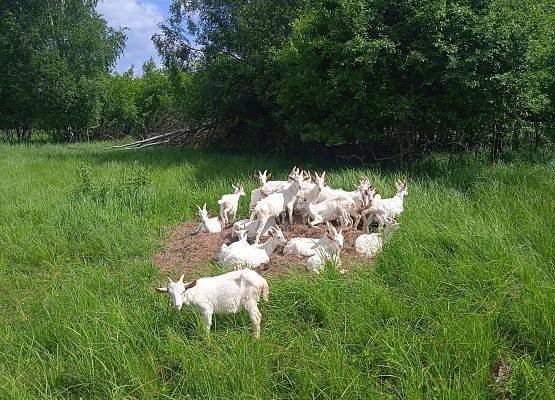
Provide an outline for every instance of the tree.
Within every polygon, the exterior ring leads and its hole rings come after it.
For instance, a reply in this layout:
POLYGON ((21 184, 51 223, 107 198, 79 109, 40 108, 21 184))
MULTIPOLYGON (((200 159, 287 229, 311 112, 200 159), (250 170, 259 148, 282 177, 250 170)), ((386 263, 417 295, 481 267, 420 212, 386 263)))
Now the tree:
POLYGON ((94 10, 98 1, 86 0, 6 0, 0 6, 0 68, 3 78, 0 84, 0 109, 4 117, 4 129, 21 128, 29 133, 32 126, 69 133, 89 126, 97 120, 101 92, 97 81, 108 74, 124 47, 125 37, 123 32, 108 27, 107 22, 94 10))

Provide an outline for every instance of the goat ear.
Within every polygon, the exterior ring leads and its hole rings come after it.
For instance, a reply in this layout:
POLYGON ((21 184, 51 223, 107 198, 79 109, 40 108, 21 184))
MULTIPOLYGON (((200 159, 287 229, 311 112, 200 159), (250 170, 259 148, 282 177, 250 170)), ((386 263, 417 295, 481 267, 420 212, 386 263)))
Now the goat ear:
POLYGON ((264 175, 268 174, 267 173, 267 170, 264 170, 263 176, 264 175))
POLYGON ((199 211, 201 211, 201 209, 199 205, 196 205, 199 211))
POLYGON ((182 274, 179 279, 178 282, 183 282, 184 278, 184 274, 182 274))
POLYGON ((196 286, 197 282, 196 278, 195 280, 191 281, 190 283, 186 285, 185 290, 191 289, 192 287, 196 286))
POLYGON ((203 211, 204 209, 206 212, 206 207, 207 203, 204 203, 203 207, 203 211))
POLYGON ((167 287, 159 287, 155 289, 157 293, 167 293, 168 291, 167 287))
POLYGON ((329 232, 327 234, 326 232, 326 236, 329 238, 327 239, 333 240, 333 234, 332 236, 329 232))

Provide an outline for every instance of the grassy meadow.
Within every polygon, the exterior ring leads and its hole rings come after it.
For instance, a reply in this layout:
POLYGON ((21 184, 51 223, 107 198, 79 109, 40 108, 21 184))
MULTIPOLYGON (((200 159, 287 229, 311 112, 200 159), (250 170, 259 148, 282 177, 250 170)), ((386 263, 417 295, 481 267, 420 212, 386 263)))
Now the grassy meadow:
MULTIPOLYGON (((204 334, 200 317, 186 307, 179 313, 170 308, 168 296, 157 295, 153 289, 166 281, 152 261, 153 254, 163 245, 164 227, 195 219, 195 205, 206 201, 213 214, 217 199, 239 180, 250 190, 257 185, 251 174, 256 169, 270 169, 276 178, 284 177, 293 165, 323 169, 297 160, 266 159, 249 156, 153 149, 122 152, 101 150, 106 144, 16 146, 0 145, 0 399, 232 399, 310 398, 327 399, 555 399, 555 166, 554 162, 485 164, 466 159, 451 162, 438 155, 407 171, 329 167, 330 186, 351 188, 361 174, 367 174, 386 196, 393 195, 395 178, 408 177, 409 193, 400 226, 373 265, 342 276, 330 268, 319 276, 300 275, 270 278, 270 302, 259 305, 263 316, 260 341, 252 341, 248 315, 216 316, 211 335, 204 334), (497 384, 492 373, 500 363, 509 367, 507 375, 497 384)), ((246 215, 248 200, 243 198, 239 214, 246 215)))

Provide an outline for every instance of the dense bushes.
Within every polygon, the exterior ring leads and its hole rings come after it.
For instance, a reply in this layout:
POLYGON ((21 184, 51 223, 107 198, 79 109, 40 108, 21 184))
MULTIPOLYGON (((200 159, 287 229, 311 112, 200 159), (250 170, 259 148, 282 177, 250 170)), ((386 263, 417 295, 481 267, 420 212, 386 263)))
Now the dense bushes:
POLYGON ((505 142, 518 147, 523 139, 538 142, 540 135, 548 133, 553 120, 553 71, 555 14, 550 1, 462 0, 448 2, 343 0, 280 2, 269 0, 256 2, 219 0, 188 2, 174 0, 173 13, 160 36, 155 39, 168 67, 190 68, 199 79, 203 117, 228 123, 244 140, 263 144, 271 136, 272 143, 319 142, 331 145, 383 143, 406 155, 432 147, 467 150, 487 145, 496 157, 505 142), (203 52, 192 51, 183 30, 184 21, 188 27, 203 52))

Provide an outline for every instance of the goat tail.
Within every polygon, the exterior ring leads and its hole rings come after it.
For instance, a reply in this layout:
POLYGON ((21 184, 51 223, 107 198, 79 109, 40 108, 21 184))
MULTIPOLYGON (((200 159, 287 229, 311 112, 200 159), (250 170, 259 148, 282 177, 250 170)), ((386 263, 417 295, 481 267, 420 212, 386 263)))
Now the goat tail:
POLYGON ((268 284, 266 280, 264 280, 262 287, 262 297, 266 303, 269 299, 269 288, 268 284))

